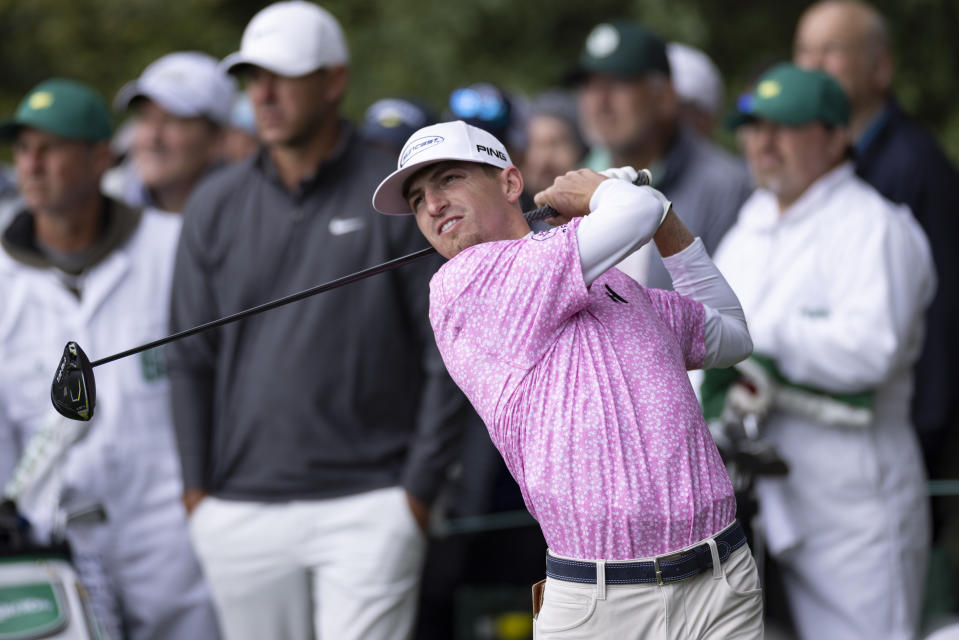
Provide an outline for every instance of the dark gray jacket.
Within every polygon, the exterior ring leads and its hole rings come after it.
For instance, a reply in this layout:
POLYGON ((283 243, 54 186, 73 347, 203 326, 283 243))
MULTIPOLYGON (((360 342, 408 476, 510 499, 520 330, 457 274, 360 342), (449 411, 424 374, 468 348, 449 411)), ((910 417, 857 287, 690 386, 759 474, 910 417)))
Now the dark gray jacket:
MULTIPOLYGON (((736 220, 740 208, 752 191, 751 181, 744 161, 681 127, 672 141, 664 159, 664 173, 653 186, 663 192, 672 202, 678 215, 693 235, 701 238, 708 252, 712 254, 725 234, 736 220)), ((650 265, 647 286, 672 290, 672 281, 653 244, 655 255, 650 265)))
MULTIPOLYGON (((441 263, 437 256, 171 344, 169 350, 175 421, 186 489, 200 488, 223 498, 271 501, 333 497, 399 484, 427 503, 436 496, 446 466, 454 457, 460 422, 469 405, 448 376, 437 351, 428 322, 428 279, 441 263)), ((376 184, 391 171, 396 160, 359 139, 346 122, 336 152, 292 193, 283 186, 266 151, 212 176, 199 187, 186 206, 173 286, 171 322, 174 332, 311 287, 427 246, 411 216, 383 216, 372 208, 371 197, 376 184)))
POLYGON ((919 434, 927 464, 933 477, 954 477, 957 469, 954 443, 959 437, 955 430, 959 416, 959 397, 955 392, 959 378, 959 341, 956 337, 956 326, 959 321, 959 255, 954 248, 959 231, 957 204, 959 200, 959 173, 933 139, 890 98, 882 112, 856 143, 857 174, 894 202, 907 204, 929 238, 938 280, 936 296, 926 315, 926 332, 922 354, 916 366, 912 417, 919 434))

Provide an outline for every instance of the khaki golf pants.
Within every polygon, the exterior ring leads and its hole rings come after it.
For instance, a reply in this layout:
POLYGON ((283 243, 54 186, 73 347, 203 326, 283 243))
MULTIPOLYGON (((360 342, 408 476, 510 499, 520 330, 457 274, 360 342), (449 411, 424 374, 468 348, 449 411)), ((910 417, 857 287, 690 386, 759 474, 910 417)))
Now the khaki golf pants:
POLYGON ((609 585, 583 584, 547 578, 540 609, 534 619, 534 639, 539 640, 708 640, 760 640, 763 636, 763 600, 757 568, 748 546, 744 545, 732 553, 726 562, 711 570, 685 580, 665 584, 609 585))

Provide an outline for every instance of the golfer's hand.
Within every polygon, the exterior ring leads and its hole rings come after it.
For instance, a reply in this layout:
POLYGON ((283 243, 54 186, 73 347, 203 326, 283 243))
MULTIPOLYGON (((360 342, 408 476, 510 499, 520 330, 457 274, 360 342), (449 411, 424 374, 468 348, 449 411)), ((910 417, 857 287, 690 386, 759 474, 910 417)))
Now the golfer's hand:
POLYGON ((187 489, 184 493, 182 499, 187 515, 190 516, 199 504, 208 495, 203 489, 187 489))
POLYGON ((536 194, 533 199, 538 207, 549 205, 560 214, 546 219, 549 224, 556 225, 564 224, 575 218, 589 214, 589 204, 593 193, 600 183, 608 178, 590 169, 579 169, 565 174, 556 178, 552 186, 536 194))
POLYGON ((420 500, 408 492, 406 492, 407 503, 415 520, 422 532, 427 533, 429 518, 429 507, 420 500))

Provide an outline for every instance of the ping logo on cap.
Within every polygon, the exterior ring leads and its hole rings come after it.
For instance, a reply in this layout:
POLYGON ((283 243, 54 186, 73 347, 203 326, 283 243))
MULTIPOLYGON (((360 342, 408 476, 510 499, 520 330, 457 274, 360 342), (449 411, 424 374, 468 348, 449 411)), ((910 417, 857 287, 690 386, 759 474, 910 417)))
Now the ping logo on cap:
POLYGON ((486 146, 477 144, 476 147, 477 152, 484 153, 496 157, 505 162, 509 162, 506 156, 501 150, 491 148, 486 146))
POLYGON ((776 81, 772 80, 767 80, 762 82, 757 86, 756 93, 760 98, 767 99, 772 98, 780 94, 782 89, 780 84, 776 81))
POLYGON ((619 47, 620 41, 620 35, 616 28, 609 24, 601 24, 596 27, 588 37, 586 44, 586 49, 589 54, 595 58, 603 58, 610 55, 619 47))
POLYGON ((30 108, 34 110, 39 110, 48 108, 54 103, 54 98, 52 93, 45 91, 40 91, 33 94, 29 99, 28 103, 30 108))
POLYGON ((410 141, 400 157, 399 164, 401 168, 406 165, 411 157, 425 150, 443 142, 445 139, 441 136, 428 136, 430 137, 420 138, 410 141))

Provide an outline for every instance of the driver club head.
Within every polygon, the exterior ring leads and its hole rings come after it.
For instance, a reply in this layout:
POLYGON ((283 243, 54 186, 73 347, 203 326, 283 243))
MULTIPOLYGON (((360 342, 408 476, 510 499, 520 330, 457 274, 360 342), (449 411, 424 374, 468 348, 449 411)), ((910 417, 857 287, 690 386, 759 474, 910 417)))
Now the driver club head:
POLYGON ((70 341, 66 345, 51 387, 51 399, 55 409, 63 416, 75 420, 88 421, 93 417, 96 400, 95 382, 91 364, 86 355, 76 342, 70 341))

